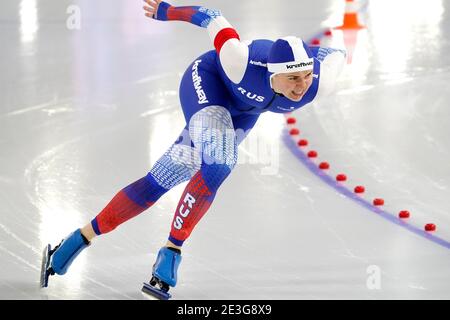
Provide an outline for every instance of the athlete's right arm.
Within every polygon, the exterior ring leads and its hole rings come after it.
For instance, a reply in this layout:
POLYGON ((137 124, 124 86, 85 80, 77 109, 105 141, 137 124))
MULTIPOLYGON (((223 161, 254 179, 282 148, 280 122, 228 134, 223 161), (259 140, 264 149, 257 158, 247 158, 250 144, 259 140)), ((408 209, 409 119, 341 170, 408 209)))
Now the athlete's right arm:
POLYGON ((144 0, 148 6, 143 6, 147 17, 162 21, 171 21, 171 20, 188 22, 207 29, 219 57, 220 62, 228 78, 235 83, 239 83, 243 79, 248 63, 249 50, 247 45, 241 41, 237 32, 218 10, 213 10, 198 6, 193 6, 175 7, 161 0, 144 0))

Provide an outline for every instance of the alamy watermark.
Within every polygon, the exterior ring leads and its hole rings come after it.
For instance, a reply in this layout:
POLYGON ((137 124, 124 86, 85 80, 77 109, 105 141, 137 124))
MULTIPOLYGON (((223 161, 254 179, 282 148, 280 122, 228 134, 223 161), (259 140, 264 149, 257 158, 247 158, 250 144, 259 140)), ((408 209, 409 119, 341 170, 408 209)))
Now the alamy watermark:
POLYGON ((279 171, 280 149, 280 138, 276 135, 270 138, 261 136, 257 134, 249 135, 250 129, 247 133, 242 130, 242 135, 240 136, 239 129, 237 130, 237 137, 238 141, 242 141, 240 145, 241 149, 238 158, 238 164, 252 164, 262 166, 260 171, 262 175, 276 175, 279 171))
POLYGON ((368 277, 366 281, 366 285, 369 290, 381 290, 381 270, 379 266, 375 265, 371 265, 367 267, 366 271, 369 276, 368 277))
POLYGON ((79 6, 75 5, 71 5, 67 7, 66 13, 69 15, 66 20, 66 27, 70 30, 80 30, 81 28, 81 10, 79 6))
POLYGON ((231 167, 237 165, 248 164, 261 166, 261 175, 274 175, 278 174, 279 168, 279 156, 280 140, 276 137, 269 139, 255 134, 249 136, 250 130, 245 131, 241 129, 222 129, 203 127, 200 120, 197 127, 194 121, 194 133, 184 129, 175 144, 180 144, 191 147, 194 152, 189 152, 184 148, 172 149, 171 160, 183 166, 195 166, 196 162, 200 161, 208 165, 215 164, 225 164, 231 167), (173 154, 173 152, 179 153, 181 154, 173 154))

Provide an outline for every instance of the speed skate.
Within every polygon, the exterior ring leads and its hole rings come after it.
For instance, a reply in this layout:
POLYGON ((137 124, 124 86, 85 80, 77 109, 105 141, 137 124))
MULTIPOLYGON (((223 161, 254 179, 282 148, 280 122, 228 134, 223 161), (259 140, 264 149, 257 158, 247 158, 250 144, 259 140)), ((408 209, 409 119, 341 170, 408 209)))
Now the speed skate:
POLYGON ((144 282, 143 284, 142 291, 143 292, 161 300, 168 300, 172 297, 170 293, 168 293, 169 288, 170 288, 168 284, 167 284, 155 277, 151 277, 153 278, 149 281, 149 283, 144 282))
POLYGON ((51 267, 50 266, 50 262, 51 256, 54 252, 56 248, 52 250, 50 244, 48 244, 43 250, 41 267, 40 282, 40 287, 43 288, 48 286, 48 282, 49 276, 54 274, 55 273, 51 267))

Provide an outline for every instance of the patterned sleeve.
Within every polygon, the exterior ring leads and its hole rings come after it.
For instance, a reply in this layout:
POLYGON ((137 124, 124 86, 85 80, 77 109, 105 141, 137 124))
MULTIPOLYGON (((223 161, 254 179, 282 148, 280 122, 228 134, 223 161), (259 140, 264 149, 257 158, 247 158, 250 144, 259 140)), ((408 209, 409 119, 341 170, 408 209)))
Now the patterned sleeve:
POLYGON ((343 57, 346 57, 346 51, 344 50, 331 48, 325 47, 319 47, 318 49, 316 58, 321 62, 323 62, 327 56, 328 56, 336 52, 340 53, 343 57))
POLYGON ((317 94, 316 99, 330 95, 334 91, 336 83, 345 65, 346 61, 346 51, 338 49, 317 47, 312 47, 313 54, 315 55, 317 60, 319 60, 321 64, 320 69, 320 76, 319 89, 317 94))
POLYGON ((239 83, 243 78, 247 67, 249 52, 248 46, 244 43, 240 41, 240 38, 237 32, 232 26, 222 15, 220 11, 214 10, 199 6, 189 6, 175 7, 165 2, 161 2, 154 18, 163 21, 171 21, 171 20, 188 22, 203 28, 206 28, 214 45, 223 69, 230 80, 235 83, 239 83))

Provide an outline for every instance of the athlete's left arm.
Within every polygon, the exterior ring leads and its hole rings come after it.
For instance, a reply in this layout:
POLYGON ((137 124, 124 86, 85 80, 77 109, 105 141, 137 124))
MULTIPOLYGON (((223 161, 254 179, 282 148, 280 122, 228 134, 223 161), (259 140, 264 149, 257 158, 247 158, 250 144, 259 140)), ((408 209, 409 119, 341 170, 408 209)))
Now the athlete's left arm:
POLYGON ((227 20, 222 16, 220 11, 210 9, 200 6, 182 6, 176 7, 160 0, 144 0, 148 6, 144 8, 148 17, 162 21, 185 21, 207 29, 219 57, 220 62, 228 78, 235 83, 239 83, 244 76, 248 64, 249 50, 248 45, 241 41, 237 32, 227 20))
POLYGON ((316 99, 330 95, 334 90, 338 78, 341 73, 346 62, 346 52, 342 50, 335 49, 329 48, 319 48, 316 57, 321 63, 320 68, 319 88, 315 99, 316 99))

